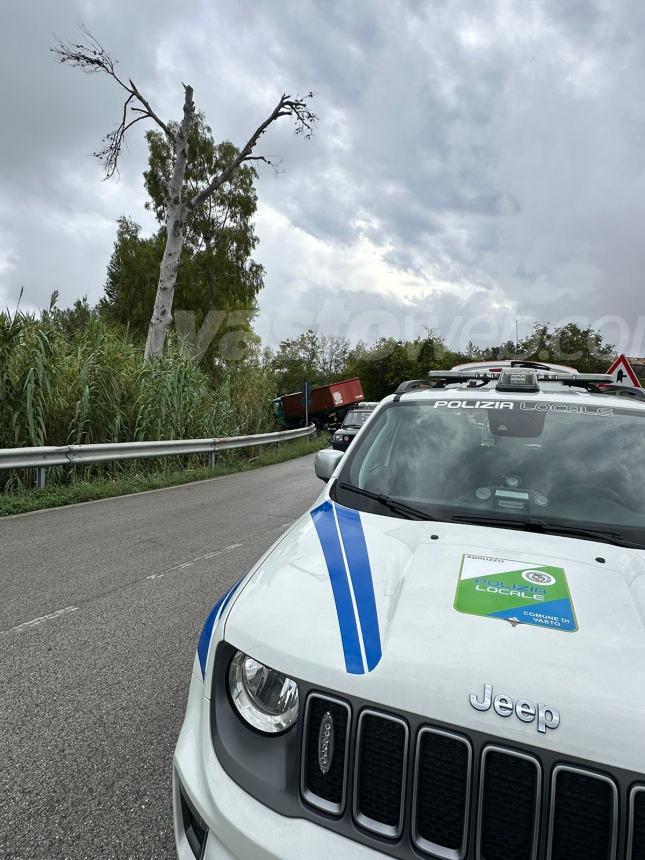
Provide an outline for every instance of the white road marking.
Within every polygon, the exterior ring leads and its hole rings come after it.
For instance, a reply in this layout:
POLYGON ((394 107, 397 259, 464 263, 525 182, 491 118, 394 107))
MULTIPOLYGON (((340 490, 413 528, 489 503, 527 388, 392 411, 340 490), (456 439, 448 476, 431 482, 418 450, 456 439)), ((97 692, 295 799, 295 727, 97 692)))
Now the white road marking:
MULTIPOLYGON (((229 545, 223 548, 209 552, 192 560, 181 563, 161 573, 153 574, 146 577, 147 580, 154 580, 162 578, 168 573, 188 568, 201 561, 207 560, 232 551, 241 547, 243 545, 238 543, 229 545)), ((68 606, 63 608, 39 617, 27 621, 1 632, 3 633, 26 630, 70 613, 78 611, 79 606, 68 606)))
POLYGON ((59 617, 66 614, 77 611, 79 607, 73 606, 69 606, 56 611, 23 623, 10 628, 10 631, 18 631, 40 625, 42 623, 59 617))
POLYGON ((243 545, 238 543, 239 544, 233 544, 217 550, 212 551, 188 561, 176 565, 162 573, 153 574, 146 577, 147 580, 154 580, 162 578, 168 573, 189 568, 198 562, 210 559, 220 555, 234 550, 241 547, 243 545))
POLYGON ((210 552, 202 556, 197 557, 194 561, 206 560, 221 554, 241 547, 243 545, 238 543, 239 544, 233 544, 221 549, 210 552))

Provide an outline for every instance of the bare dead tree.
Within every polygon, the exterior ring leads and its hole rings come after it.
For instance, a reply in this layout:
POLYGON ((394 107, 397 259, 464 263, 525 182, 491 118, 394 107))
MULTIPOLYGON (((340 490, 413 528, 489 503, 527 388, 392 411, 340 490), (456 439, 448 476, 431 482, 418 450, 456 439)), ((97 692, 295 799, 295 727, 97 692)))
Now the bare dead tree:
POLYGON ((161 264, 155 302, 149 326, 145 350, 146 361, 157 358, 162 354, 167 334, 172 321, 172 310, 178 267, 184 242, 186 219, 227 181, 243 163, 254 161, 276 167, 277 163, 273 157, 254 153, 258 142, 272 124, 282 118, 287 117, 293 120, 296 134, 310 138, 317 118, 310 108, 311 92, 302 97, 283 94, 272 111, 256 129, 229 164, 217 174, 199 191, 191 196, 183 183, 189 156, 188 147, 188 136, 195 120, 195 108, 192 86, 184 84, 183 118, 175 135, 161 119, 131 79, 126 80, 117 73, 117 63, 86 28, 81 28, 85 41, 80 43, 60 42, 52 50, 58 61, 89 74, 100 73, 107 75, 124 91, 124 101, 118 125, 104 137, 102 149, 93 154, 104 163, 106 180, 118 173, 118 164, 126 134, 131 127, 142 120, 152 121, 165 133, 173 146, 174 158, 173 170, 167 189, 166 223, 166 243, 161 264))

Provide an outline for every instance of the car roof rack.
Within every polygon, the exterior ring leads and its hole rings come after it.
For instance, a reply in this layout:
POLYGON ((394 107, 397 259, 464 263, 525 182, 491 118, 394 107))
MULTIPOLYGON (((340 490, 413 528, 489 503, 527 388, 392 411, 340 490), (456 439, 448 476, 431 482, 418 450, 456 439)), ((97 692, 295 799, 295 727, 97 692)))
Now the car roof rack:
MULTIPOLYGON (((394 395, 394 401, 398 402, 403 394, 416 390, 443 388, 451 384, 468 383, 468 387, 480 387, 490 382, 498 380, 502 373, 495 371, 472 371, 438 370, 429 372, 428 377, 404 381, 397 388, 394 395)), ((536 371, 538 381, 562 384, 569 387, 578 387, 596 393, 602 393, 602 389, 606 390, 614 387, 614 379, 608 374, 589 374, 577 373, 573 374, 557 373, 549 369, 540 372, 540 368, 533 367, 536 371)), ((518 362, 517 366, 523 366, 530 363, 518 362)), ((617 386, 621 388, 631 388, 628 386, 617 386)))
POLYGON ((400 383, 395 392, 394 397, 394 401, 397 402, 403 394, 407 393, 413 390, 417 390, 435 387, 429 379, 413 379, 400 383))
POLYGON ((599 387, 604 384, 611 384, 614 378, 607 374, 592 374, 578 373, 576 374, 556 374, 545 379, 545 381, 553 382, 557 382, 566 386, 575 387, 580 387, 592 392, 598 393, 599 387))
POLYGON ((615 383, 611 384, 601 384, 598 389, 598 393, 630 397, 640 400, 645 401, 645 389, 644 389, 622 384, 615 383))
POLYGON ((442 388, 449 384, 468 382, 472 386, 479 387, 498 378, 498 374, 469 371, 449 371, 430 371, 427 378, 408 380, 400 384, 395 391, 394 401, 398 401, 402 395, 414 390, 442 388))
POLYGON ((527 360, 510 360, 510 367, 514 367, 536 369, 536 370, 540 369, 546 371, 554 372, 549 365, 538 362, 527 360))
POLYGON ((573 374, 578 372, 577 368, 569 366, 557 364, 550 362, 545 362, 528 359, 518 359, 506 359, 483 361, 473 361, 453 366, 452 370, 457 371, 470 372, 477 371, 481 373, 484 372, 499 373, 506 369, 518 368, 522 368, 561 374, 573 374))

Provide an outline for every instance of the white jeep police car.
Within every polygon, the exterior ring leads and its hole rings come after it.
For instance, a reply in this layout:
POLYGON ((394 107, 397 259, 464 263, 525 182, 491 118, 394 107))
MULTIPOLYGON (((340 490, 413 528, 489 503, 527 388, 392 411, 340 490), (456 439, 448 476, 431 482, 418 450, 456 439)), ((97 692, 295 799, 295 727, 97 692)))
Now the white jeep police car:
POLYGON ((175 752, 173 786, 177 851, 181 860, 247 858, 443 858, 447 860, 643 860, 645 856, 645 401, 641 393, 610 384, 610 377, 578 374, 569 368, 501 362, 496 366, 465 366, 406 383, 379 405, 346 453, 327 451, 317 454, 316 473, 328 482, 316 503, 213 608, 199 640, 184 723, 175 752))

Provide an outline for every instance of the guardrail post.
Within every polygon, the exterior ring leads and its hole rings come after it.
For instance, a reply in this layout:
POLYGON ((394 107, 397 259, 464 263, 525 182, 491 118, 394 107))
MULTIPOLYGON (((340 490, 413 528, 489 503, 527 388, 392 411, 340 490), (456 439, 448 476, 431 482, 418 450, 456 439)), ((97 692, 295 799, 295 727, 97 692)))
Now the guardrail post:
POLYGON ((208 452, 208 468, 210 469, 214 469, 216 464, 216 451, 212 450, 208 452))
POLYGON ((46 481, 46 469, 44 466, 36 467, 36 489, 44 489, 46 481))

